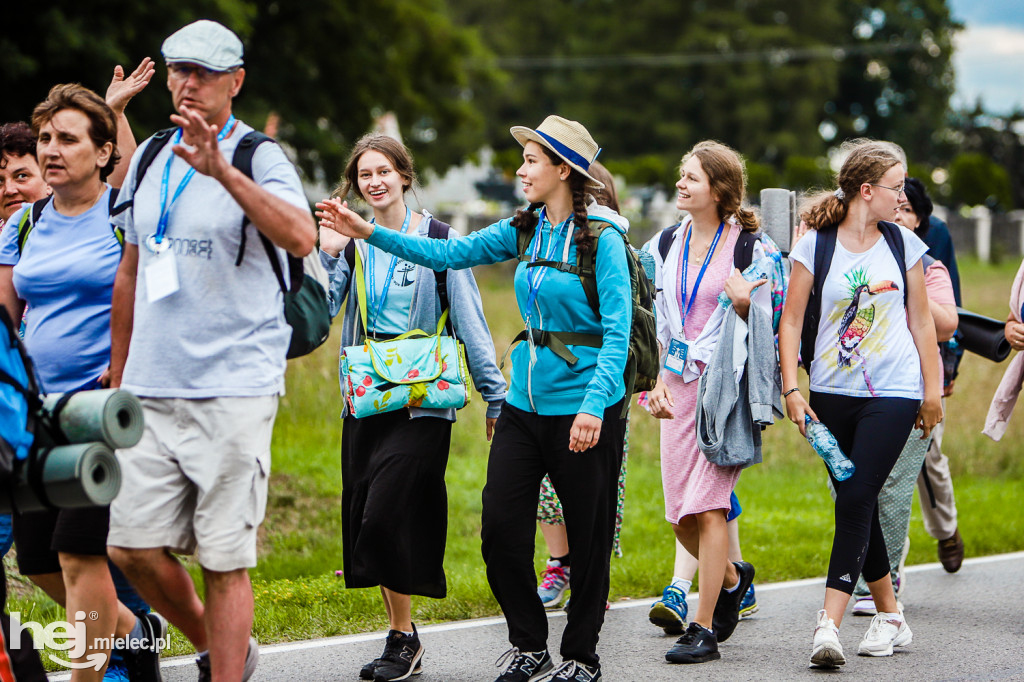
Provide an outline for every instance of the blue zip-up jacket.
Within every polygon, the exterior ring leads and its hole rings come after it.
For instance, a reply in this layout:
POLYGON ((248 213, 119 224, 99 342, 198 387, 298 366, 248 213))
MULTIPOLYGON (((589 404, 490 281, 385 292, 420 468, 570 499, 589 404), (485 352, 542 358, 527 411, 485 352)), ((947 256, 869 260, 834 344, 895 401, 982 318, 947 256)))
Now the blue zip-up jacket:
MULTIPOLYGON (((623 374, 627 357, 632 309, 629 273, 623 236, 628 230, 628 220, 594 202, 587 208, 590 217, 611 223, 614 227, 603 231, 597 245, 596 280, 601 315, 599 319, 589 305, 578 276, 548 267, 530 268, 534 273, 544 273, 532 311, 527 310, 529 291, 526 263, 518 263, 514 280, 517 303, 525 323, 529 313, 531 327, 544 330, 601 335, 604 339, 601 348, 569 345, 570 351, 580 359, 573 367, 546 347, 536 347, 536 362, 532 362, 529 342, 520 343, 512 353, 512 377, 507 399, 514 407, 542 415, 562 415, 584 413, 603 418, 605 409, 621 400, 625 393, 623 374)), ((390 229, 375 229, 368 239, 369 243, 404 259, 434 269, 461 269, 517 258, 516 228, 511 225, 511 219, 504 219, 461 239, 444 241, 402 234, 390 229)), ((527 253, 538 252, 539 256, 575 264, 577 252, 571 236, 572 222, 554 228, 546 218, 540 222, 527 253), (567 232, 569 245, 564 259, 567 232)))
MULTIPOLYGON (((487 418, 497 418, 506 395, 506 382, 496 363, 493 343, 482 308, 480 294, 471 271, 449 273, 447 281, 450 307, 450 316, 456 335, 465 344, 468 364, 474 384, 484 401, 488 403, 486 414, 487 418)), ((361 328, 357 290, 352 281, 352 273, 343 254, 336 258, 320 251, 321 260, 330 277, 330 286, 328 294, 331 315, 336 317, 347 297, 348 303, 343 320, 341 342, 342 348, 359 343, 361 328)), ((421 329, 431 334, 435 331, 442 311, 433 274, 420 268, 414 286, 410 324, 410 329, 421 329)), ((410 417, 433 416, 455 421, 457 411, 420 408, 410 408, 410 417)), ((441 242, 428 236, 431 217, 426 213, 415 231, 426 240, 441 242)), ((357 241, 356 245, 365 261, 365 245, 357 241)), ((457 232, 449 230, 449 238, 452 242, 459 241, 457 232)), ((347 413, 346 405, 342 413, 343 418, 347 413)))

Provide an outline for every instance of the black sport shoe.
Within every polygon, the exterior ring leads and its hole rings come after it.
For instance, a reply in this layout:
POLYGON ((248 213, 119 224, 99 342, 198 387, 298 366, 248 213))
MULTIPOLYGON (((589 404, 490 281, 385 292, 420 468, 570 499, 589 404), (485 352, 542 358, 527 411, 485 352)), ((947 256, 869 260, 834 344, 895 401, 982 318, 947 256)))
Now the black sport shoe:
POLYGON ((600 665, 591 666, 586 665, 574 660, 566 660, 558 668, 554 670, 553 675, 549 678, 550 682, 598 682, 601 678, 600 665))
POLYGON ((425 650, 420 643, 415 625, 413 623, 413 633, 408 635, 400 631, 390 630, 388 634, 384 651, 381 657, 376 660, 372 679, 376 682, 393 682, 406 679, 410 676, 422 671, 419 664, 425 650))
POLYGON ((718 641, 713 633, 695 622, 691 622, 686 631, 669 650, 666 654, 666 660, 672 663, 701 663, 720 659, 720 654, 718 648, 718 641))
POLYGON ((518 648, 511 648, 498 658, 495 664, 498 668, 509 662, 504 671, 498 677, 495 682, 533 682, 546 677, 553 668, 553 663, 548 651, 530 652, 520 652, 518 648))
POLYGON ((132 682, 161 682, 162 678, 159 665, 160 649, 165 640, 167 629, 167 621, 157 613, 149 613, 138 616, 138 620, 143 630, 143 637, 135 640, 126 641, 127 646, 119 650, 124 662, 129 678, 132 682))
POLYGON ((739 573, 739 583, 735 590, 728 592, 723 587, 719 594, 713 615, 712 626, 718 642, 724 642, 730 637, 739 621, 741 604, 754 578, 755 570, 752 565, 743 561, 733 563, 739 573))

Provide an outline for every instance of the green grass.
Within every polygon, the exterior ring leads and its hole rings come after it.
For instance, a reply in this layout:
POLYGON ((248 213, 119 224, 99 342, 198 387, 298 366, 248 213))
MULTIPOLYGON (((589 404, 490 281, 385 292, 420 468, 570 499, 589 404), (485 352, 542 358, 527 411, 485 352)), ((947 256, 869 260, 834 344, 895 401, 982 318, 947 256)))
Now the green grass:
MULTIPOLYGON (((274 459, 267 519, 261 530, 260 565, 252 572, 256 602, 256 633, 263 643, 386 628, 384 612, 377 589, 346 590, 334 571, 342 567, 340 532, 340 402, 337 375, 338 325, 326 347, 289 365, 288 393, 282 400, 274 436, 274 459)), ((758 567, 758 582, 820 576, 826 571, 832 533, 832 514, 822 464, 788 421, 765 432, 764 463, 743 473, 737 487, 744 509, 740 530, 744 556, 758 567)), ((1004 439, 998 445, 980 434, 988 404, 1005 367, 970 355, 964 361, 956 395, 949 401, 944 451, 950 456, 967 556, 976 556, 1024 549, 1024 520, 1004 511, 1017 507, 1024 466, 1018 445, 1024 437, 1024 413, 1012 422, 1004 439)), ((487 586, 479 550, 480 510, 488 447, 484 437, 483 407, 478 396, 460 415, 454 430, 448 471, 449 529, 445 564, 450 594, 445 600, 414 598, 414 621, 424 623, 497 614, 499 610, 487 586)), ((656 422, 634 409, 623 535, 624 558, 612 560, 611 599, 657 594, 672 574, 673 542, 663 511, 656 422)), ((1009 262, 987 267, 966 259, 961 265, 967 308, 1002 319, 1006 315, 1008 290, 1018 264, 1009 262)), ((477 271, 499 357, 520 326, 507 268, 497 267, 477 271)), ((22 611, 24 620, 49 621, 64 615, 38 592, 13 599, 9 609, 22 611)), ((935 543, 924 531, 916 505, 911 526, 910 564, 936 561, 935 543)), ((191 652, 183 636, 173 633, 171 655, 191 652)), ((538 534, 537 566, 543 562, 543 542, 538 534)))

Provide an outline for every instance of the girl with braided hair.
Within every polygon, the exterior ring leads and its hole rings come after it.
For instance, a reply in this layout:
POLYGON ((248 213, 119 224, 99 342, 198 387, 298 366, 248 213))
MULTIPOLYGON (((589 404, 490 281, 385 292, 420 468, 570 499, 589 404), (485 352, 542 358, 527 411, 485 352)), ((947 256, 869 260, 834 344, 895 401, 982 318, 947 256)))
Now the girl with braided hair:
POLYGON ((613 211, 588 200, 588 186, 602 187, 589 171, 600 149, 582 124, 551 115, 536 129, 516 126, 510 132, 523 147, 523 163, 517 172, 530 207, 459 240, 432 240, 375 228, 335 199, 317 204, 321 225, 432 269, 459 269, 518 258, 514 285, 525 328, 513 353, 510 388, 495 429, 483 494, 482 547, 490 586, 507 619, 512 648, 502 660, 499 682, 525 682, 553 675, 555 682, 592 682, 602 677, 596 647, 605 611, 625 422, 622 407, 627 394, 623 378, 631 326, 632 302, 625 239, 629 222, 613 211), (547 649, 547 618, 537 593, 533 569, 536 511, 540 482, 548 473, 563 507, 568 540, 573 554, 573 597, 561 643, 562 665, 555 669, 547 649), (577 256, 594 254, 598 312, 591 308, 575 267, 577 256), (592 232, 591 222, 602 221, 599 237, 592 232))

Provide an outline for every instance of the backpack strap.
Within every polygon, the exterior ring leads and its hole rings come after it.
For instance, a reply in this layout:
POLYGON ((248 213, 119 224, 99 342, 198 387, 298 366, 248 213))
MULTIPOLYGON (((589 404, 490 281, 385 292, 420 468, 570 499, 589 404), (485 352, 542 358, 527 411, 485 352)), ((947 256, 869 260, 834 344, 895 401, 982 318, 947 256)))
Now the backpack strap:
POLYGON ((111 216, 117 215, 133 205, 135 195, 142 180, 155 158, 170 140, 177 128, 171 127, 156 132, 141 153, 136 169, 132 187, 132 198, 116 207, 112 204, 110 212, 111 216))
MULTIPOLYGON (((434 271, 433 272, 435 278, 437 295, 441 305, 442 314, 446 311, 450 310, 450 305, 448 293, 447 280, 448 270, 434 271)), ((434 239, 439 239, 446 240, 451 226, 431 216, 428 228, 428 237, 434 239)), ((450 336, 455 337, 455 335, 450 313, 447 317, 445 326, 450 336)))
POLYGON ((349 268, 350 272, 354 271, 355 261, 355 241, 351 239, 346 245, 343 252, 345 260, 349 268))
POLYGON ((901 274, 903 282, 904 305, 906 309, 908 302, 908 290, 906 268, 905 263, 906 257, 905 243, 899 228, 896 224, 886 221, 879 221, 878 226, 889 248, 896 260, 901 274))
POLYGON ((734 266, 742 272, 753 263, 753 253, 755 244, 760 241, 760 232, 753 232, 741 229, 740 233, 735 245, 733 257, 734 266))
MULTIPOLYGON (((115 215, 114 211, 116 202, 119 195, 119 188, 114 188, 112 187, 109 194, 108 201, 108 212, 110 216, 115 215)), ((121 228, 111 223, 111 227, 115 238, 119 244, 123 253, 124 245, 124 230, 121 228)))
POLYGON ((662 230, 659 236, 658 247, 658 251, 663 262, 664 262, 671 247, 673 236, 677 228, 681 227, 681 222, 679 222, 662 230))
POLYGON ((815 231, 815 242, 813 284, 804 317, 804 323, 801 335, 801 350, 800 354, 803 366, 809 372, 814 356, 822 303, 822 289, 833 259, 837 237, 837 226, 830 226, 815 231))
POLYGON ((531 228, 517 228, 516 236, 517 242, 517 258, 519 262, 529 262, 529 257, 526 255, 530 244, 536 233, 536 224, 531 228))
MULTIPOLYGON (((273 142, 272 138, 258 131, 253 130, 242 137, 235 149, 232 159, 232 165, 249 178, 253 179, 252 163, 256 150, 260 144, 268 141, 273 142)), ((246 245, 246 228, 250 223, 248 216, 243 214, 240 243, 235 265, 240 266, 244 258, 244 253, 246 245)), ((273 245, 271 244, 271 250, 267 253, 273 253, 273 245)), ((259 232, 261 239, 267 238, 259 232)), ((283 277, 279 278, 283 287, 283 277)), ((281 268, 277 267, 275 273, 281 268)))
POLYGON ((17 244, 19 259, 23 251, 29 233, 33 230, 35 224, 39 221, 41 214, 45 207, 52 199, 52 195, 33 202, 31 208, 25 210, 18 224, 17 233, 17 244))

